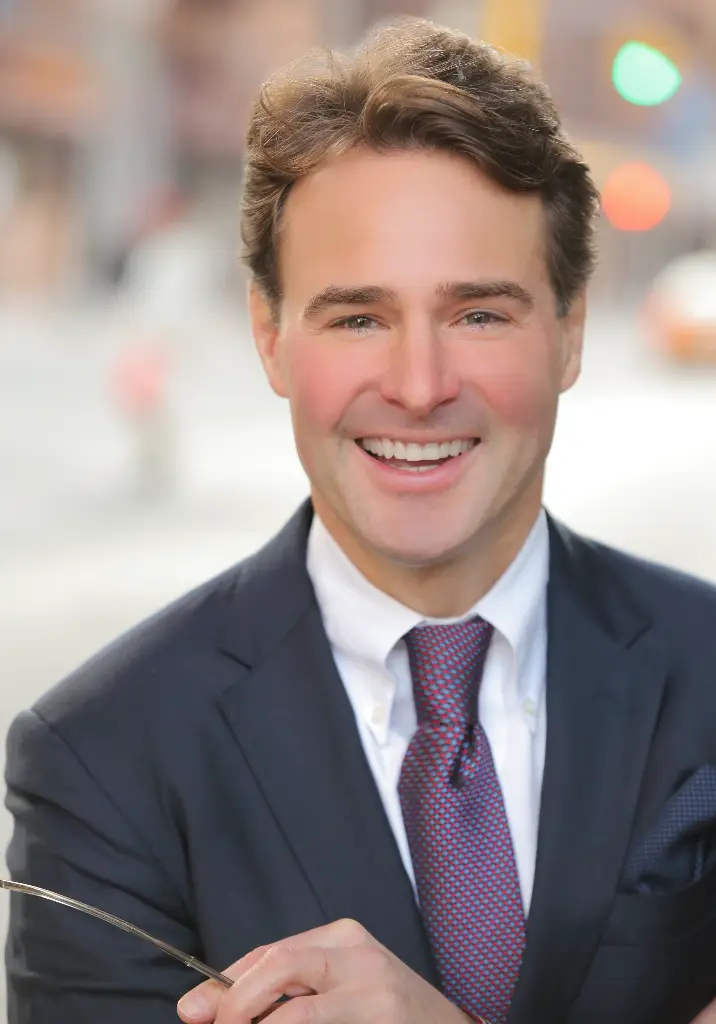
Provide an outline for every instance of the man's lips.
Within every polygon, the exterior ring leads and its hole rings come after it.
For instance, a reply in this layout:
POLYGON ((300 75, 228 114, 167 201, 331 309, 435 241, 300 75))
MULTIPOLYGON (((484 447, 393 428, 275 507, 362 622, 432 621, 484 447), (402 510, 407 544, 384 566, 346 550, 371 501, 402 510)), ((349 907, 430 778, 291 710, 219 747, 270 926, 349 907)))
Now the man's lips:
POLYGON ((456 454, 443 457, 415 458, 416 452, 411 452, 411 458, 397 458, 393 455, 388 457, 368 451, 362 443, 356 441, 356 447, 367 470, 381 489, 386 489, 395 493, 421 493, 436 492, 450 488, 457 482, 467 467, 472 462, 476 452, 481 446, 481 441, 474 438, 470 444, 456 454))

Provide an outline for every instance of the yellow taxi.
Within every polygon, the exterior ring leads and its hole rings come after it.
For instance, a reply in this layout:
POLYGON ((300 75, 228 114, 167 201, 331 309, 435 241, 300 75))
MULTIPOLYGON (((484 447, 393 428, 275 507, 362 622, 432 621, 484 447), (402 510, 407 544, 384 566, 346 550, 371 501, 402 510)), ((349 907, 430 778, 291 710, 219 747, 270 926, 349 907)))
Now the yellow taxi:
POLYGON ((688 362, 716 363, 716 250, 703 248, 678 258, 666 266, 655 279, 645 302, 643 312, 644 327, 649 344, 669 357, 688 362))

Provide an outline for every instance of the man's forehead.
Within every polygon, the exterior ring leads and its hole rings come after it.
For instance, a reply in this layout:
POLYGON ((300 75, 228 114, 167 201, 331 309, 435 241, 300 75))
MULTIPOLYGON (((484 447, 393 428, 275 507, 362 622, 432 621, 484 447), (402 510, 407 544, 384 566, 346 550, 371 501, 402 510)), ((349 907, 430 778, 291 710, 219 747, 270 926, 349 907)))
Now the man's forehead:
MULTIPOLYGON (((428 189, 442 194, 448 202, 458 189, 460 202, 470 195, 473 203, 488 203, 497 209, 519 208, 523 212, 532 205, 537 211, 541 204, 536 194, 508 189, 498 183, 466 155, 433 149, 419 148, 408 150, 389 149, 380 151, 366 147, 356 147, 346 153, 326 158, 292 187, 284 205, 284 214, 308 206, 329 208, 340 202, 346 194, 354 195, 356 190, 366 193, 364 209, 379 205, 381 198, 396 192, 403 193, 428 189)), ((339 211, 347 216, 356 211, 355 204, 339 205, 339 211)))
POLYGON ((545 259, 545 219, 539 197, 508 192, 468 166, 466 159, 443 154, 361 154, 335 159, 298 184, 288 198, 278 242, 279 276, 285 284, 288 277, 303 291, 316 292, 332 283, 349 285, 374 284, 400 292, 407 285, 432 291, 442 282, 487 279, 517 280, 541 276, 545 259))

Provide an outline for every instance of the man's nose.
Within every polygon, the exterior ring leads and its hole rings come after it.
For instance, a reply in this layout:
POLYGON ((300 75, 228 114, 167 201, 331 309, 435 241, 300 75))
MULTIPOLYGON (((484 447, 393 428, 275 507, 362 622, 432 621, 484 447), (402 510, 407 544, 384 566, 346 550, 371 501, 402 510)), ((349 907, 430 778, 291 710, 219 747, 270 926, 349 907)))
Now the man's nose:
POLYGON ((385 400, 400 405, 416 417, 425 417, 439 406, 458 397, 460 386, 459 376, 452 362, 449 346, 434 327, 427 325, 419 325, 397 332, 393 339, 388 365, 382 379, 382 394, 385 400))

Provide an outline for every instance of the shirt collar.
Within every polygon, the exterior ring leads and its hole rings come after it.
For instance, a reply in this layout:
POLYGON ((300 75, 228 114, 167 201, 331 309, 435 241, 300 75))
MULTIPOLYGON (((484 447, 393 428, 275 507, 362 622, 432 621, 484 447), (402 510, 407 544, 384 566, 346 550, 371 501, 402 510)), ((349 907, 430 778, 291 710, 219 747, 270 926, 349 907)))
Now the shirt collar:
POLYGON ((479 615, 492 624, 496 632, 504 638, 515 658, 517 691, 519 698, 537 701, 540 695, 525 690, 530 678, 523 669, 532 652, 535 639, 546 613, 546 597, 549 574, 549 529, 546 512, 542 510, 517 556, 491 589, 473 608, 470 615, 479 615))
POLYGON ((408 631, 421 624, 463 621, 478 615, 488 621, 507 643, 515 656, 518 690, 525 675, 521 668, 530 651, 544 605, 549 569, 549 531, 546 514, 542 509, 519 554, 488 593, 465 615, 455 619, 429 619, 399 602, 370 583, 345 554, 318 517, 314 516, 308 540, 307 567, 316 595, 329 641, 334 648, 372 666, 385 667, 389 654, 408 631))
POLYGON ((423 620, 423 616, 399 602, 373 585, 348 558, 318 517, 314 515, 308 539, 307 567, 316 595, 329 641, 333 647, 371 665, 384 666, 391 651, 402 637, 423 620))

